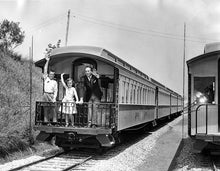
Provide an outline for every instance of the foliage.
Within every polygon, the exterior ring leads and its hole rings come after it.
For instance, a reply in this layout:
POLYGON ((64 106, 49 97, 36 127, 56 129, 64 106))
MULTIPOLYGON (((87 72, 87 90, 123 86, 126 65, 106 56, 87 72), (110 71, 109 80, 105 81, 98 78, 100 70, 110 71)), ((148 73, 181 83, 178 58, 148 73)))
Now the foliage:
POLYGON ((58 40, 57 45, 54 45, 50 44, 52 43, 48 44, 48 48, 46 48, 46 54, 50 54, 51 53, 53 49, 61 47, 60 46, 61 40, 58 40))
POLYGON ((4 50, 5 51, 11 51, 23 42, 25 36, 24 33, 19 26, 20 23, 18 22, 9 21, 6 19, 0 23, 0 49, 4 50))
MULTIPOLYGON (((29 129, 30 121, 30 114, 29 109, 30 103, 29 99, 30 95, 29 74, 29 67, 30 63, 27 61, 16 61, 8 55, 4 55, 7 53, 0 53, 0 113, 0 136, 4 135, 5 139, 9 138, 14 140, 18 138, 21 143, 23 142, 27 144, 29 143, 29 138, 30 127, 29 129), (10 138, 11 135, 14 138, 10 138)), ((37 67, 32 66, 33 70, 32 75, 33 76, 32 83, 32 95, 33 99, 32 104, 32 126, 34 122, 34 115, 35 101, 40 100, 42 93, 42 86, 41 73, 40 69, 36 68, 37 67)), ((10 151, 11 146, 0 142, 0 154, 2 149, 7 149, 7 151, 10 151)), ((3 141, 6 143, 8 141, 3 141)), ((17 144, 20 146, 22 144, 17 144)))

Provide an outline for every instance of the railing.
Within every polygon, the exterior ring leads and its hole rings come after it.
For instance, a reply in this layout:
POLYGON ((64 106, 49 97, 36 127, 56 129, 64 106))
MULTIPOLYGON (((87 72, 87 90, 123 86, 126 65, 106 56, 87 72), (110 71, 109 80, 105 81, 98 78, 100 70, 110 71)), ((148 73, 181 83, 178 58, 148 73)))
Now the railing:
MULTIPOLYGON (((210 107, 218 107, 218 105, 214 104, 201 104, 198 106, 197 107, 195 111, 195 131, 197 135, 198 131, 198 114, 200 110, 203 113, 205 113, 205 122, 204 127, 205 125, 205 132, 203 133, 208 134, 209 119, 211 119, 211 117, 215 117, 210 115, 209 117, 209 113, 212 114, 214 113, 209 111, 209 110, 213 108, 210 107), (205 107, 204 111, 200 108, 205 107)), ((218 113, 215 114, 218 115, 218 113)), ((217 109, 216 112, 218 111, 217 109)), ((203 119, 202 121, 204 121, 203 119)), ((212 119, 213 121, 213 118, 212 119)))
POLYGON ((114 128, 115 126, 116 111, 116 104, 112 103, 88 103, 78 104, 67 102, 69 103, 63 102, 54 102, 56 103, 48 102, 36 102, 35 123, 35 125, 53 125, 58 127, 67 125, 66 124, 65 117, 70 114, 65 114, 63 109, 66 108, 76 105, 76 108, 77 112, 73 114, 74 118, 74 126, 77 127, 87 127, 88 125, 88 113, 90 109, 92 115, 96 114, 93 112, 96 112, 97 120, 97 126, 99 127, 110 128, 114 128), (49 117, 45 120, 45 113, 49 117), (44 112, 47 111, 47 114, 44 112))

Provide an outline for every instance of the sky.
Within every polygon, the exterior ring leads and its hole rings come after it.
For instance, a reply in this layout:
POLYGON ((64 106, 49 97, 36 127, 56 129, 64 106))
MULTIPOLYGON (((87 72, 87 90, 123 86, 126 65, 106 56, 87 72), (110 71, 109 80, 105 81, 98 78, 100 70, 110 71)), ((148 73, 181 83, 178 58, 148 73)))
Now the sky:
MULTIPOLYGON (((49 43, 55 44, 61 38, 61 46, 65 46, 65 41, 68 9, 70 11, 70 19, 67 45, 88 45, 101 47, 106 49, 134 66, 149 76, 155 79, 171 89, 181 94, 183 93, 183 71, 184 37, 184 22, 186 27, 185 61, 203 53, 205 44, 220 41, 220 0, 129 0, 46 0, 0 0, 0 22, 5 19, 16 22, 20 22, 20 26, 25 32, 25 39, 22 45, 14 49, 25 57, 28 57, 32 36, 34 45, 34 61, 42 59, 46 48, 49 43)), ((187 68, 185 64, 186 73, 187 68)))

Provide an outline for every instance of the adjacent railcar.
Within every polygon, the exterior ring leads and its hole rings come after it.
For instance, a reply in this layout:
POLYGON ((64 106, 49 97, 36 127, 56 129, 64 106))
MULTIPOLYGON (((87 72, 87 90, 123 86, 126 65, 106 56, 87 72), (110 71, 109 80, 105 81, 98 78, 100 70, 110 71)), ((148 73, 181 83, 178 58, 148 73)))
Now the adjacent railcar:
POLYGON ((188 69, 188 118, 188 134, 193 138, 195 138, 194 150, 197 152, 201 152, 204 150, 208 149, 212 151, 218 149, 220 144, 220 107, 219 103, 218 96, 220 92, 220 86, 219 82, 220 78, 220 43, 213 43, 205 45, 204 54, 198 56, 187 61, 188 69))
MULTIPOLYGON (((56 73, 56 80, 59 86, 57 101, 56 103, 40 102, 36 102, 35 129, 41 131, 37 138, 41 140, 47 140, 56 135, 56 144, 64 148, 75 147, 92 147, 96 148, 101 147, 110 147, 120 141, 120 134, 122 131, 138 129, 143 127, 150 123, 154 125, 161 119, 173 117, 181 112, 182 98, 180 95, 166 87, 121 59, 103 48, 87 46, 71 46, 54 49, 50 57, 51 59, 49 65, 56 73), (95 128, 87 128, 88 103, 77 104, 77 113, 75 116, 75 127, 65 127, 64 124, 65 123, 63 114, 57 110, 56 114, 57 120, 56 124, 51 122, 52 126, 48 126, 43 120, 44 106, 51 107, 58 109, 62 105, 61 101, 64 95, 64 91, 60 79, 60 74, 65 73, 75 81, 77 91, 80 92, 78 86, 80 82, 80 78, 84 73, 84 69, 86 65, 89 65, 96 69, 100 75, 100 84, 103 95, 101 101, 97 106, 100 123, 102 123, 95 128)), ((43 68, 46 59, 41 60, 36 62, 36 66, 43 68)))

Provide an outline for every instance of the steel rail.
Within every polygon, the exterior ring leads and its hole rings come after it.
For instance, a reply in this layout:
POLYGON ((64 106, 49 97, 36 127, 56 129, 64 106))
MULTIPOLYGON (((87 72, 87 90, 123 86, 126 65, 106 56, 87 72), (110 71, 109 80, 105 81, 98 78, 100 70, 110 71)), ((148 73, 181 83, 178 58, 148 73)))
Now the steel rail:
POLYGON ((28 167, 42 162, 46 161, 59 156, 66 153, 67 152, 63 152, 59 153, 49 157, 47 157, 43 159, 38 160, 24 165, 8 170, 10 171, 17 171, 28 167))
POLYGON ((78 163, 74 164, 73 165, 66 168, 61 171, 67 171, 72 169, 76 167, 81 165, 87 161, 92 159, 93 157, 94 156, 90 156, 88 157, 82 161, 78 163))
POLYGON ((212 163, 213 171, 218 171, 219 170, 215 162, 215 160, 213 156, 210 156, 211 161, 212 163))

